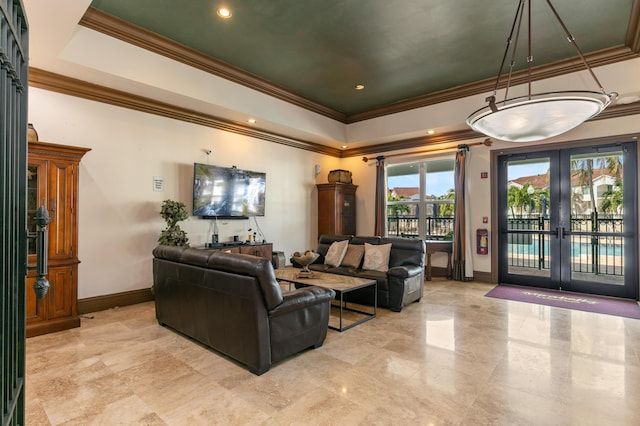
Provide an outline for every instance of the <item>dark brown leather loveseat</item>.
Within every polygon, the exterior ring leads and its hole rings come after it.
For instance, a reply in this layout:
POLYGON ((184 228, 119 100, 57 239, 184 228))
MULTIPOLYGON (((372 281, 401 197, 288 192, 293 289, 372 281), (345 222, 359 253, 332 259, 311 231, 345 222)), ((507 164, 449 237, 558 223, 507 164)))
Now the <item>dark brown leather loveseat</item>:
POLYGON ((153 250, 153 264, 154 294, 157 320, 160 324, 168 326, 246 365, 252 373, 259 375, 267 371, 273 364, 305 349, 320 347, 324 342, 327 332, 331 300, 336 296, 332 290, 315 287, 307 287, 283 294, 275 277, 272 264, 268 260, 254 256, 161 245, 153 250))
MULTIPOLYGON (((339 235, 320 235, 317 250, 320 256, 309 268, 314 270, 377 280, 377 304, 382 307, 386 307, 393 311, 399 312, 404 306, 420 300, 423 294, 425 258, 425 244, 424 240, 386 237, 339 235), (349 244, 362 245, 366 243, 374 245, 387 244, 392 243, 389 259, 388 270, 384 272, 362 269, 363 260, 358 267, 339 265, 341 266, 330 266, 324 264, 325 257, 332 243, 349 239, 349 244)), ((372 290, 366 288, 349 294, 348 301, 356 303, 369 304, 372 299, 372 290)))

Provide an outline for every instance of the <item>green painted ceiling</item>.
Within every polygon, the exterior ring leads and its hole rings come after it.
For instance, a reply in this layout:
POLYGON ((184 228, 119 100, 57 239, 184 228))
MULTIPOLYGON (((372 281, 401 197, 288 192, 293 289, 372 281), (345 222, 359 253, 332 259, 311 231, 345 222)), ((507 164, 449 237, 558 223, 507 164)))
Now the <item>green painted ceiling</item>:
MULTIPOLYGON (((346 114, 360 113, 407 99, 496 76, 516 10, 517 0, 235 0, 220 1, 200 0, 93 0, 92 7, 169 38, 285 88, 292 92, 346 114), (231 8, 234 15, 226 21, 218 17, 215 10, 223 4, 231 8), (355 91, 355 84, 365 84, 365 90, 355 91)), ((625 43, 633 0, 554 0, 555 7, 585 54, 625 43)), ((544 0, 532 0, 534 65, 540 65, 575 56, 574 52, 544 0)), ((525 50, 516 57, 516 69, 526 68, 525 50)), ((522 33, 519 45, 526 49, 526 32, 522 33)))

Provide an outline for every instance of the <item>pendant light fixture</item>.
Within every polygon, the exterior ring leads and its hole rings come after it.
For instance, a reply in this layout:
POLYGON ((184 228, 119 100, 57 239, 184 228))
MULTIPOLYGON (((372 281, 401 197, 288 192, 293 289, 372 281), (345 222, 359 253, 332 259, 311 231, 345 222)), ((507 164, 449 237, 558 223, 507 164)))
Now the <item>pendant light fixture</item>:
POLYGON ((488 105, 472 113, 466 121, 471 128, 490 137, 506 141, 519 142, 528 142, 546 139, 566 132, 576 127, 585 121, 601 113, 618 95, 614 92, 607 94, 587 62, 575 41, 550 1, 545 0, 567 36, 568 41, 572 44, 600 91, 581 91, 577 90, 531 94, 531 70, 533 59, 531 48, 531 0, 528 1, 528 54, 527 58, 528 86, 528 94, 524 96, 508 99, 509 88, 513 71, 515 54, 522 24, 526 0, 520 0, 516 12, 492 95, 486 98, 488 105), (496 102, 496 96, 507 57, 512 46, 510 67, 507 78, 504 100, 496 102))

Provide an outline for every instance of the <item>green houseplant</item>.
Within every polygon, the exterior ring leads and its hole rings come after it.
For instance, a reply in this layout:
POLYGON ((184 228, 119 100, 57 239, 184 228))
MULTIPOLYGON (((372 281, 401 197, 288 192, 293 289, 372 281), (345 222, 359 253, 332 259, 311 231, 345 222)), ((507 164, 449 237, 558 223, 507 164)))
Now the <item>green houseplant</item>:
POLYGON ((183 231, 177 223, 188 218, 188 213, 185 204, 181 202, 170 200, 164 200, 161 207, 160 216, 167 222, 167 226, 161 233, 158 242, 163 245, 189 247, 189 243, 187 235, 185 231, 183 231))

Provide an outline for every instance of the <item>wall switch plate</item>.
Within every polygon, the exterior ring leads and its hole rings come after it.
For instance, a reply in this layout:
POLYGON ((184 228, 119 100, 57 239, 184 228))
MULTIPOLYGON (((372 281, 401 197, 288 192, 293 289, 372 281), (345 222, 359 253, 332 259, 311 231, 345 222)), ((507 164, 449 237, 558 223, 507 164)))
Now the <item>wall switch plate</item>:
POLYGON ((481 172, 481 179, 485 179, 488 178, 488 172, 481 172))

